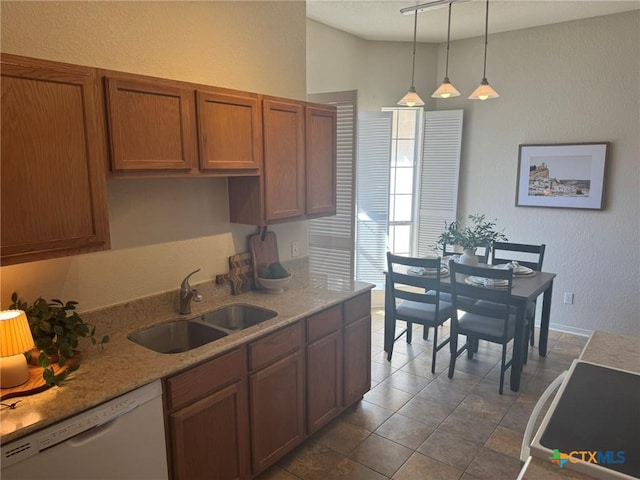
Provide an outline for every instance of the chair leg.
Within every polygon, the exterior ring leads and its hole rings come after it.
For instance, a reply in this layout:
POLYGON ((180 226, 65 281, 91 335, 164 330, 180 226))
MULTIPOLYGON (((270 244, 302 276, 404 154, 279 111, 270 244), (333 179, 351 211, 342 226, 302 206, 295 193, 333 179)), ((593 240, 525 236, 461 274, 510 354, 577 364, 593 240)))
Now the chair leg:
POLYGON ((423 340, 428 340, 429 334, 429 327, 428 327, 425 325, 423 329, 423 340))
POLYGON ((467 337, 466 342, 468 346, 467 351, 467 358, 469 359, 473 359, 474 354, 475 350, 475 346, 477 341, 478 340, 472 337, 467 337))
POLYGON ((412 324, 411 322, 407 322, 406 338, 406 342, 409 344, 411 344, 412 340, 412 324))
MULTIPOLYGON (((436 360, 436 356, 438 348, 438 333, 437 331, 438 327, 436 325, 434 328, 433 347, 432 360, 432 364, 431 373, 435 373, 436 360)), ((425 326, 425 330, 426 332, 429 328, 425 326)))
POLYGON ((457 356, 458 335, 452 332, 450 340, 450 349, 451 355, 449 369, 448 374, 448 378, 453 378, 455 368, 455 364, 457 356))
POLYGON ((504 375, 505 371, 506 355, 506 344, 502 344, 502 355, 501 360, 500 375, 499 394, 503 394, 504 375))

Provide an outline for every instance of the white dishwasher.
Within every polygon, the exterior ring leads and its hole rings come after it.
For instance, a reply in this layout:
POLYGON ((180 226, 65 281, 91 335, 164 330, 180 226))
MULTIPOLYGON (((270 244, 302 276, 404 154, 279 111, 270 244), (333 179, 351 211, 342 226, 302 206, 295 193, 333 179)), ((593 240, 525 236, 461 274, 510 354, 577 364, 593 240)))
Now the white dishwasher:
POLYGON ((39 479, 56 480, 60 479, 105 480, 145 479, 159 480, 168 478, 162 400, 161 384, 158 380, 68 419, 21 438, 1 447, 1 480, 34 480, 39 479))

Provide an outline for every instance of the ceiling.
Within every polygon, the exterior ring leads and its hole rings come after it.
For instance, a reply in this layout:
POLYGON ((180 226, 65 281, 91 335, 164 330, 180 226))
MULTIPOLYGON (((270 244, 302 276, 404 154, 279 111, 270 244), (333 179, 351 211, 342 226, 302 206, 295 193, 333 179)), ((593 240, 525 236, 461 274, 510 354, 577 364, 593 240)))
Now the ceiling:
MULTIPOLYGON (((307 14, 308 18, 367 40, 388 41, 413 41, 414 14, 402 15, 400 9, 426 3, 430 0, 307 0, 307 14)), ((502 32, 640 9, 640 0, 550 0, 492 0, 489 5, 489 34, 502 32)), ((460 0, 452 6, 451 39, 456 40, 484 35, 485 0, 460 0)), ((418 14, 417 37, 418 42, 437 43, 446 42, 448 7, 444 6, 418 14)))

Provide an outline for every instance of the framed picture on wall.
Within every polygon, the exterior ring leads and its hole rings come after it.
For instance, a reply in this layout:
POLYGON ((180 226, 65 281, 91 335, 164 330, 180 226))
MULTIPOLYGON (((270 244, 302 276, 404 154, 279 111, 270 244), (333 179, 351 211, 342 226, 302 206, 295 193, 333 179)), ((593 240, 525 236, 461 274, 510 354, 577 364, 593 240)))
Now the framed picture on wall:
POLYGON ((608 143, 586 143, 578 144, 519 145, 518 172, 516 194, 516 206, 529 207, 544 207, 589 209, 602 210, 603 206, 608 143))

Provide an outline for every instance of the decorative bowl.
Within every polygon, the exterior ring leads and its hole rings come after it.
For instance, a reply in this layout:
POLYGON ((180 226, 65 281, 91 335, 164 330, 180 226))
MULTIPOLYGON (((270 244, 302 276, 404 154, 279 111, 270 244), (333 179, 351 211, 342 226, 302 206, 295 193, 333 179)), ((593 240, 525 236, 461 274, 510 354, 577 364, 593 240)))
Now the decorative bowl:
POLYGON ((291 279, 293 275, 289 274, 289 276, 283 278, 273 279, 258 277, 258 280, 261 286, 270 293, 282 293, 287 289, 291 279))

